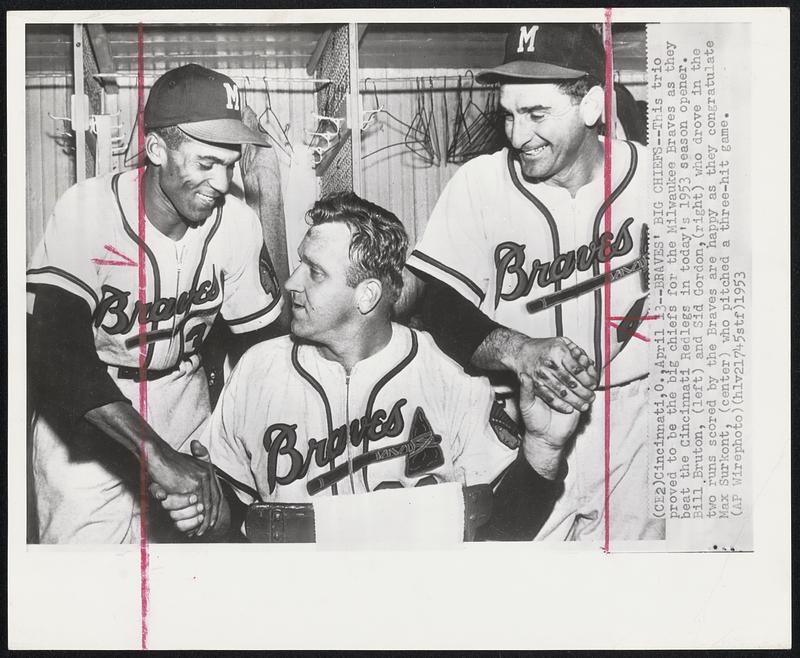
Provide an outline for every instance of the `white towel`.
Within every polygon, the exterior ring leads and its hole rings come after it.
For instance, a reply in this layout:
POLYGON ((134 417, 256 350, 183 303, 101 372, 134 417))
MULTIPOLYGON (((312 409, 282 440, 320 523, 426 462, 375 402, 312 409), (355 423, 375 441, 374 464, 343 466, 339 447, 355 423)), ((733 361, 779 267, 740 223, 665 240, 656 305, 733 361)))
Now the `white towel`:
POLYGON ((292 159, 284 196, 284 213, 286 225, 286 238, 289 272, 293 272, 299 262, 297 253, 297 249, 308 228, 305 218, 305 214, 313 205, 317 198, 317 179, 314 167, 313 155, 308 146, 300 143, 293 144, 294 153, 292 159))
POLYGON ((458 483, 447 483, 423 487, 388 489, 365 494, 323 497, 313 502, 317 545, 327 548, 436 548, 452 546, 463 542, 464 524, 464 505, 462 485, 458 483))

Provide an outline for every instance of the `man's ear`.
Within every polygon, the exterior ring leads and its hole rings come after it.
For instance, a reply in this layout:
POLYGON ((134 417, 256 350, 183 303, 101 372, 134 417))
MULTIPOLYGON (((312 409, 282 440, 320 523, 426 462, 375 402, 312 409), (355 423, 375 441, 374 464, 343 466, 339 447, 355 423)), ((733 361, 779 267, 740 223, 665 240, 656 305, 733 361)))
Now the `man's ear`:
POLYGON ((358 284, 356 290, 356 301, 359 312, 363 315, 370 313, 377 305, 383 296, 382 284, 379 279, 371 278, 363 281, 358 284))
POLYGON ((145 136, 145 153, 149 161, 156 166, 162 165, 166 160, 166 152, 167 148, 165 143, 159 136, 152 132, 145 136))
POLYGON ((601 86, 597 85, 590 89, 580 102, 580 111, 581 117, 585 125, 590 127, 594 125, 603 118, 605 98, 604 91, 601 86))

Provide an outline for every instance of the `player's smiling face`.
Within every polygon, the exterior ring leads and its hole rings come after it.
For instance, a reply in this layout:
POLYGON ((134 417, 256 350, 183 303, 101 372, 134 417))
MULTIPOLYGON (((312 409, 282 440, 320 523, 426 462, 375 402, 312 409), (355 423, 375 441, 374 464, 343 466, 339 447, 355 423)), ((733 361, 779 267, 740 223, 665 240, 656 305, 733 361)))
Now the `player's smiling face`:
POLYGON ((347 273, 350 262, 351 231, 345 223, 334 222, 313 226, 309 229, 298 250, 300 263, 286 282, 285 287, 290 296, 292 313, 291 330, 294 335, 327 346, 334 345, 344 339, 358 314, 355 300, 356 290, 347 283, 347 273))
POLYGON ((232 178, 234 164, 240 159, 240 148, 209 144, 189 138, 174 149, 165 148, 160 168, 159 183, 163 194, 180 217, 188 223, 194 225, 202 222, 208 218, 227 192, 232 178))
POLYGON ((511 145, 516 152, 524 175, 528 178, 569 187, 572 172, 580 167, 579 160, 597 141, 596 132, 589 127, 600 117, 595 116, 594 107, 585 108, 586 103, 577 102, 552 83, 506 84, 501 86, 500 102, 505 118, 505 131, 511 145))

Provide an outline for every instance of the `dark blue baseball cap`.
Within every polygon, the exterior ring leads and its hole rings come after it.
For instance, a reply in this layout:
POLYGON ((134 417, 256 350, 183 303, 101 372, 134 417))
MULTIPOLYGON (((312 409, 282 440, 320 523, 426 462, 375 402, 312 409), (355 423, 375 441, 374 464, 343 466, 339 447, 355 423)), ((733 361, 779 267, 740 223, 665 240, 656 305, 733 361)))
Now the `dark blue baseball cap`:
POLYGON ((144 130, 172 126, 176 126, 191 136, 201 141, 224 144, 243 144, 270 145, 265 136, 247 127, 242 121, 238 87, 230 77, 193 63, 170 70, 156 80, 151 89, 144 110, 144 130))
POLYGON ((537 81, 577 79, 589 74, 601 81, 605 79, 605 53, 600 35, 590 24, 516 24, 510 27, 506 41, 504 64, 493 68, 479 71, 475 79, 481 83, 537 81))

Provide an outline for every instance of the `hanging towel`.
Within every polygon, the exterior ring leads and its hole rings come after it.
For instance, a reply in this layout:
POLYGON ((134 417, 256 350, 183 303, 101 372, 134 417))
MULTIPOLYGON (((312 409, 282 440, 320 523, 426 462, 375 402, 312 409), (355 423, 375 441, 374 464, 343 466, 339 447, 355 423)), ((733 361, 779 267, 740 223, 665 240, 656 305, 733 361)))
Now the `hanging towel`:
POLYGON ((297 254, 297 250, 308 228, 305 217, 306 213, 313 205, 317 197, 317 179, 314 167, 313 154, 307 145, 300 143, 295 143, 287 182, 284 208, 286 223, 286 241, 288 253, 289 268, 292 272, 299 262, 297 254))
MULTIPOLYGON (((246 202, 260 218, 263 236, 279 281, 282 287, 290 273, 286 256, 286 237, 284 212, 279 163, 275 148, 245 144, 242 148, 241 166, 246 202)), ((255 112, 247 105, 243 110, 242 117, 243 123, 253 130, 258 132, 258 119, 255 112)))

